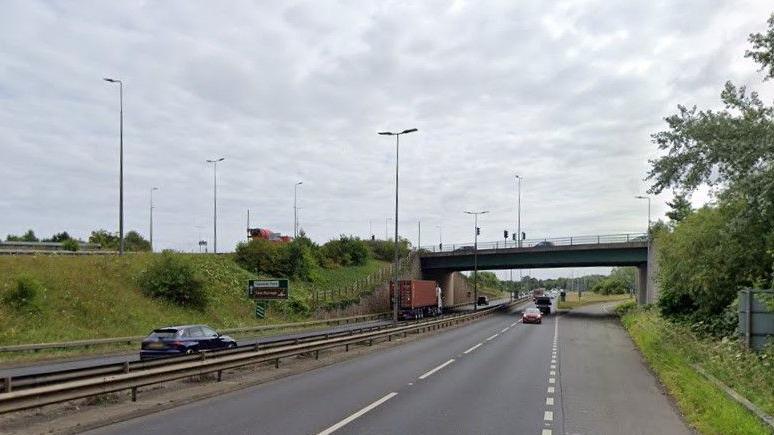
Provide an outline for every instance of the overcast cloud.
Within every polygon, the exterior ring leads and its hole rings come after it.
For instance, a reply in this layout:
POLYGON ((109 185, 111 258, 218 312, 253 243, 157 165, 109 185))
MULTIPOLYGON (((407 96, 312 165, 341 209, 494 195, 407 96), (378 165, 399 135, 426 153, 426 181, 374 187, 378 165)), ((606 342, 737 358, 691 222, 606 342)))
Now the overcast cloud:
MULTIPOLYGON (((147 235, 149 190, 157 185, 154 227, 156 247, 198 251, 196 240, 212 238, 212 169, 204 160, 225 156, 218 168, 218 249, 230 250, 245 237, 246 213, 250 208, 252 225, 293 234, 293 184, 299 180, 300 226, 319 243, 343 233, 368 238, 370 221, 377 237, 385 237, 385 219, 393 214, 395 141, 375 132, 418 127, 420 131, 402 138, 400 233, 416 243, 418 221, 422 221, 422 244, 437 243, 442 225, 444 243, 469 242, 473 224, 465 209, 491 210, 480 222, 482 240, 501 240, 503 229, 514 230, 516 217, 515 173, 522 175, 522 227, 529 238, 645 231, 648 205, 633 197, 646 191, 647 160, 658 154, 648 135, 664 127, 663 117, 674 112, 678 103, 716 108, 720 89, 727 78, 766 92, 751 60, 742 58, 748 33, 763 30, 772 7, 769 1, 625 1, 379 2, 355 1, 263 2, 231 1, 38 2, 5 0, 0 20, 0 236, 33 228, 40 237, 64 230, 85 239, 93 229, 118 230, 118 88, 101 80, 103 76, 124 80, 126 227, 147 235)), ((662 217, 672 193, 654 198, 653 217, 662 217)), ((706 195, 695 195, 696 204, 706 200, 706 195)))

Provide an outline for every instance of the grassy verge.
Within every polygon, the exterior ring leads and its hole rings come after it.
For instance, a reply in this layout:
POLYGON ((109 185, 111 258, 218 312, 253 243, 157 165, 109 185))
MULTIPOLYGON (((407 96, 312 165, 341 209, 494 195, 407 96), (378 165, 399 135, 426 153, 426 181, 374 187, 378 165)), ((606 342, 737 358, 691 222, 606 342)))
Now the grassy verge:
MULTIPOLYGON (((203 280, 209 302, 204 310, 187 308, 145 296, 137 286, 137 277, 152 259, 154 254, 134 254, 123 256, 78 256, 68 257, 46 256, 0 256, 0 297, 15 288, 17 277, 23 274, 32 277, 43 285, 44 291, 39 295, 35 308, 20 310, 0 303, 0 345, 53 342, 97 338, 142 335, 156 327, 172 324, 205 323, 219 329, 308 320, 308 317, 285 309, 287 302, 271 302, 267 319, 257 320, 254 314, 255 304, 245 296, 246 281, 255 276, 238 266, 229 256, 190 255, 203 280)), ((372 261, 364 266, 322 270, 319 286, 345 285, 381 267, 382 262, 372 261)), ((291 293, 308 301, 310 288, 306 283, 291 282, 291 293)), ((51 353, 72 355, 83 351, 51 351, 28 354, 36 358, 50 357, 51 353)), ((9 354, 0 354, 0 361, 19 358, 9 354)), ((104 351, 110 348, 95 348, 104 351)))
POLYGON ((771 350, 760 355, 742 350, 736 342, 728 340, 720 341, 698 339, 685 327, 668 321, 660 317, 655 310, 644 310, 634 309, 623 315, 622 320, 625 327, 651 367, 674 398, 687 421, 700 432, 706 434, 771 434, 770 428, 762 423, 751 413, 731 399, 692 368, 690 364, 697 364, 768 413, 774 413, 774 372, 771 361, 774 354, 771 350))
POLYGON ((621 301, 632 300, 629 294, 607 295, 603 295, 591 292, 584 292, 580 294, 577 292, 566 292, 566 300, 558 303, 558 309, 570 309, 589 304, 601 302, 621 301))

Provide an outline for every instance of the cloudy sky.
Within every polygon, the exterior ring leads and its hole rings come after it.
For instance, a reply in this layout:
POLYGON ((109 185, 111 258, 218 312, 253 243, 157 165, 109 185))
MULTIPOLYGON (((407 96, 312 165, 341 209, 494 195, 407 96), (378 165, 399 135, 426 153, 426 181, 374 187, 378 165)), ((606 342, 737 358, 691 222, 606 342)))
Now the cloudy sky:
MULTIPOLYGON (((124 80, 125 208, 126 227, 148 235, 149 189, 155 185, 155 247, 191 251, 199 238, 212 239, 213 172, 205 159, 226 158, 218 167, 218 250, 231 250, 245 235, 247 209, 253 225, 293 234, 293 185, 299 180, 300 226, 320 243, 340 234, 385 237, 385 220, 394 213, 395 140, 375 134, 383 130, 420 129, 402 138, 400 233, 416 243, 421 219, 423 244, 438 243, 441 225, 444 244, 471 240, 473 223, 463 210, 491 210, 480 222, 482 240, 501 240, 503 229, 514 230, 516 217, 515 173, 522 175, 522 226, 528 238, 637 232, 646 228, 647 203, 633 198, 649 187, 643 179, 656 150, 649 138, 679 103, 716 108, 721 87, 727 79, 767 92, 751 60, 743 58, 748 33, 763 30, 772 6, 769 1, 508 1, 466 2, 312 1, 306 2, 188 1, 60 2, 4 1, 0 26, 0 235, 32 229, 42 237, 64 230, 85 239, 93 229, 118 230, 118 88, 101 80, 108 76, 124 80)), ((670 193, 654 198, 653 217, 663 216, 670 193)), ((696 204, 708 199, 699 193, 696 204)))

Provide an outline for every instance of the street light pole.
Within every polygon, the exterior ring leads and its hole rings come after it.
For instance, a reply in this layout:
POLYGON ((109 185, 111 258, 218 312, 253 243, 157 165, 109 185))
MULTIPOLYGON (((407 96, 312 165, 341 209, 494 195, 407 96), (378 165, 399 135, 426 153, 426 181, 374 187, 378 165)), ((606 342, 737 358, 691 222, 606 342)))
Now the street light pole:
POLYGON ((465 211, 466 214, 474 215, 474 311, 478 310, 477 309, 478 303, 477 280, 477 272, 478 268, 477 261, 477 241, 479 230, 477 225, 477 221, 478 215, 487 213, 490 211, 479 211, 475 212, 469 211, 465 211))
POLYGON ((222 161, 225 159, 222 157, 217 159, 211 160, 206 161, 213 164, 213 186, 214 190, 213 191, 214 195, 213 200, 213 253, 217 253, 217 163, 222 161))
POLYGON ((123 206, 123 133, 123 85, 121 80, 109 78, 102 79, 111 83, 119 83, 120 107, 120 159, 119 182, 119 255, 123 255, 125 244, 123 233, 123 223, 124 219, 123 206))
POLYGON ((442 251, 443 244, 442 243, 442 225, 438 225, 436 226, 439 230, 439 251, 442 251))
POLYGON ((521 182, 522 178, 518 174, 514 176, 518 181, 518 189, 517 212, 517 231, 518 247, 521 248, 522 246, 521 218, 521 182))
POLYGON ((401 135, 419 131, 415 128, 407 129, 400 132, 378 132, 379 135, 396 136, 396 165, 395 178, 396 182, 395 193, 395 208, 394 233, 395 237, 394 244, 394 269, 393 314, 393 321, 398 322, 399 288, 398 282, 399 280, 399 253, 398 230, 398 218, 399 196, 399 138, 401 135))
POLYGON ((298 211, 297 204, 297 190, 298 186, 303 184, 303 181, 299 181, 295 184, 294 189, 294 238, 298 238, 298 224, 297 209, 298 211))
POLYGON ((650 232, 651 224, 651 196, 646 196, 638 195, 634 198, 641 199, 647 199, 648 203, 648 237, 650 232))
POLYGON ((153 186, 150 190, 150 218, 149 233, 151 252, 153 252, 153 211, 154 207, 153 202, 153 191, 158 190, 158 188, 153 186))

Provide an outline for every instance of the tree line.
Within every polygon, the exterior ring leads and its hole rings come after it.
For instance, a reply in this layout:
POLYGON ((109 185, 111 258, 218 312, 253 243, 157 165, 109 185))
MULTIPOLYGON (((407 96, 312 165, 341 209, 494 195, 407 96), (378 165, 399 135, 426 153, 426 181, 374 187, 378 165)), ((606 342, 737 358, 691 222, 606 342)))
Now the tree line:
MULTIPOLYGON (((8 234, 5 241, 14 242, 55 242, 62 243, 64 248, 70 250, 79 250, 79 243, 85 243, 82 239, 73 237, 66 231, 56 233, 47 238, 38 238, 33 230, 31 229, 21 235, 8 234)), ((119 250, 119 237, 117 233, 109 232, 103 229, 92 231, 88 239, 88 243, 100 245, 101 249, 108 250, 119 250)), ((151 247, 150 242, 144 238, 139 232, 133 230, 126 233, 124 237, 125 250, 136 252, 150 251, 151 247)))

